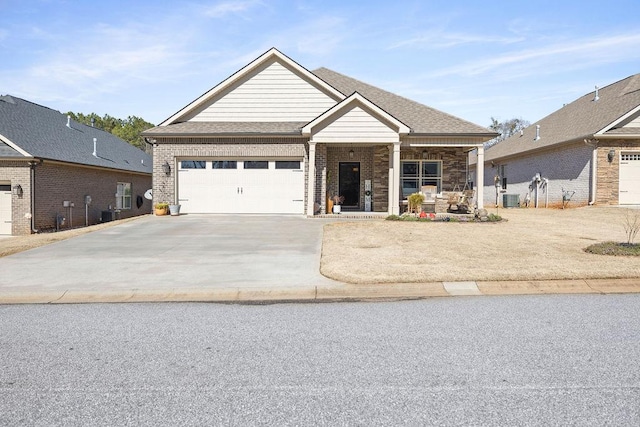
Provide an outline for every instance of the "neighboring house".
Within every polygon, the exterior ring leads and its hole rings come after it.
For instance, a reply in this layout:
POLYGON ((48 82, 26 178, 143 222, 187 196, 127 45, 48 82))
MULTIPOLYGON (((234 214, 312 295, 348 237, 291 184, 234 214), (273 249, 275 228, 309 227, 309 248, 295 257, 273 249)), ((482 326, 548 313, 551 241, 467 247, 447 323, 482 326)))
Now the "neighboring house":
MULTIPOLYGON (((572 206, 592 204, 613 205, 640 205, 640 73, 587 94, 528 127, 520 134, 515 135, 487 149, 484 155, 485 203, 495 205, 497 199, 500 206, 506 198, 508 204, 529 202, 529 206, 550 206, 561 207, 564 199, 572 206), (494 187, 494 179, 499 182, 498 188, 494 187)), ((472 171, 477 161, 473 156, 470 161, 472 171)))
POLYGON ((35 232, 69 228, 147 213, 151 212, 151 202, 141 197, 151 186, 152 159, 148 154, 107 132, 75 122, 59 112, 16 97, 6 95, 0 97, 0 234, 20 235, 35 232))
POLYGON ((154 146, 154 175, 153 194, 155 202, 180 203, 184 213, 268 213, 312 215, 325 212, 328 196, 344 196, 342 211, 400 212, 402 200, 425 185, 436 186, 439 194, 464 186, 467 176, 467 152, 497 135, 487 129, 324 68, 311 72, 275 49, 271 49, 154 128, 142 133, 154 146))

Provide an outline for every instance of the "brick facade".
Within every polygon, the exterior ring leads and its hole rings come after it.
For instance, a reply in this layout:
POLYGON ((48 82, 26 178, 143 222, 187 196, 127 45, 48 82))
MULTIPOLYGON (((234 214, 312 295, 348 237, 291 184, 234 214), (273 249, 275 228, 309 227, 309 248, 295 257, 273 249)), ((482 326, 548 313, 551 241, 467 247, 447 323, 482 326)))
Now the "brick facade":
POLYGON ((88 210, 88 225, 100 223, 103 210, 115 209, 116 201, 117 182, 131 183, 132 197, 131 209, 124 209, 115 217, 126 218, 151 212, 151 202, 143 198, 143 204, 139 209, 136 204, 136 196, 142 196, 147 189, 151 188, 151 176, 143 174, 136 174, 120 171, 78 166, 46 161, 35 166, 34 181, 35 192, 34 197, 35 213, 31 208, 31 168, 27 162, 0 162, 0 182, 10 181, 12 186, 19 184, 23 190, 23 196, 12 195, 12 235, 31 234, 31 215, 34 215, 34 226, 37 231, 48 231, 56 229, 56 216, 61 215, 66 218, 64 229, 84 226, 87 218, 85 209, 84 196, 89 195, 93 198, 88 210), (76 206, 72 209, 63 207, 63 201, 69 201, 76 206))
POLYGON ((636 151, 640 152, 640 140, 602 140, 598 142, 597 157, 597 183, 596 204, 600 204, 617 205, 619 201, 619 167, 620 151, 636 151), (608 153, 612 148, 615 152, 612 163, 608 161, 608 153))

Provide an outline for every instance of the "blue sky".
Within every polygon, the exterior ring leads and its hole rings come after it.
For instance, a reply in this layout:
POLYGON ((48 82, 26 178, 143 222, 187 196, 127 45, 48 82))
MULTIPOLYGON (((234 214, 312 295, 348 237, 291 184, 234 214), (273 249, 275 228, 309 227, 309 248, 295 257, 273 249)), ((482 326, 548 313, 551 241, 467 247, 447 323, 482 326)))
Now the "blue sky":
POLYGON ((0 0, 0 94, 11 94, 60 110, 123 117, 135 115, 158 124, 273 46, 310 70, 323 66, 487 127, 492 116, 502 120, 518 116, 533 122, 598 87, 640 72, 640 4, 639 0, 525 1, 308 1, 248 0, 198 1, 130 0, 126 1, 0 0))

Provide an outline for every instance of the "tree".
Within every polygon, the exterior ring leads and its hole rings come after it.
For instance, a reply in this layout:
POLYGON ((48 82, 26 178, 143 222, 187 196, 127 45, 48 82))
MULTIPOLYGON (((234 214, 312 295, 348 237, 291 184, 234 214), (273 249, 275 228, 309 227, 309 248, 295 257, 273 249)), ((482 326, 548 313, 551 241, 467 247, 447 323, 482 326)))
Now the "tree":
POLYGON ((98 128, 110 133, 128 142, 132 145, 144 151, 149 149, 140 133, 155 126, 141 118, 134 116, 130 116, 126 119, 113 118, 106 113, 102 118, 95 113, 88 114, 68 112, 67 114, 74 120, 80 123, 98 128))
POLYGON ((484 146, 489 147, 498 143, 517 133, 521 130, 529 126, 530 122, 521 118, 514 118, 506 120, 500 122, 495 118, 491 116, 491 123, 488 128, 500 134, 499 136, 489 141, 484 146))

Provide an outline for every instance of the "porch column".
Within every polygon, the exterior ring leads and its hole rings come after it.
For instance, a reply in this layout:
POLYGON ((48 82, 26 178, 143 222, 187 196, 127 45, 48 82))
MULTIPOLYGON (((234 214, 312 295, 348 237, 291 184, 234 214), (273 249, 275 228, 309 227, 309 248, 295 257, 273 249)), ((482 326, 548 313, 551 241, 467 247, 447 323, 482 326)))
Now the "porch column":
POLYGON ((398 143, 394 143, 393 150, 393 195, 392 214, 396 215, 400 215, 399 201, 400 197, 400 141, 396 142, 398 143))
POLYGON ((315 203, 315 195, 316 173, 316 143, 309 141, 309 160, 308 173, 307 196, 307 216, 313 216, 315 211, 314 207, 315 203))
POLYGON ((476 191, 477 209, 483 209, 483 200, 484 178, 484 145, 480 145, 477 150, 476 176, 476 191))

